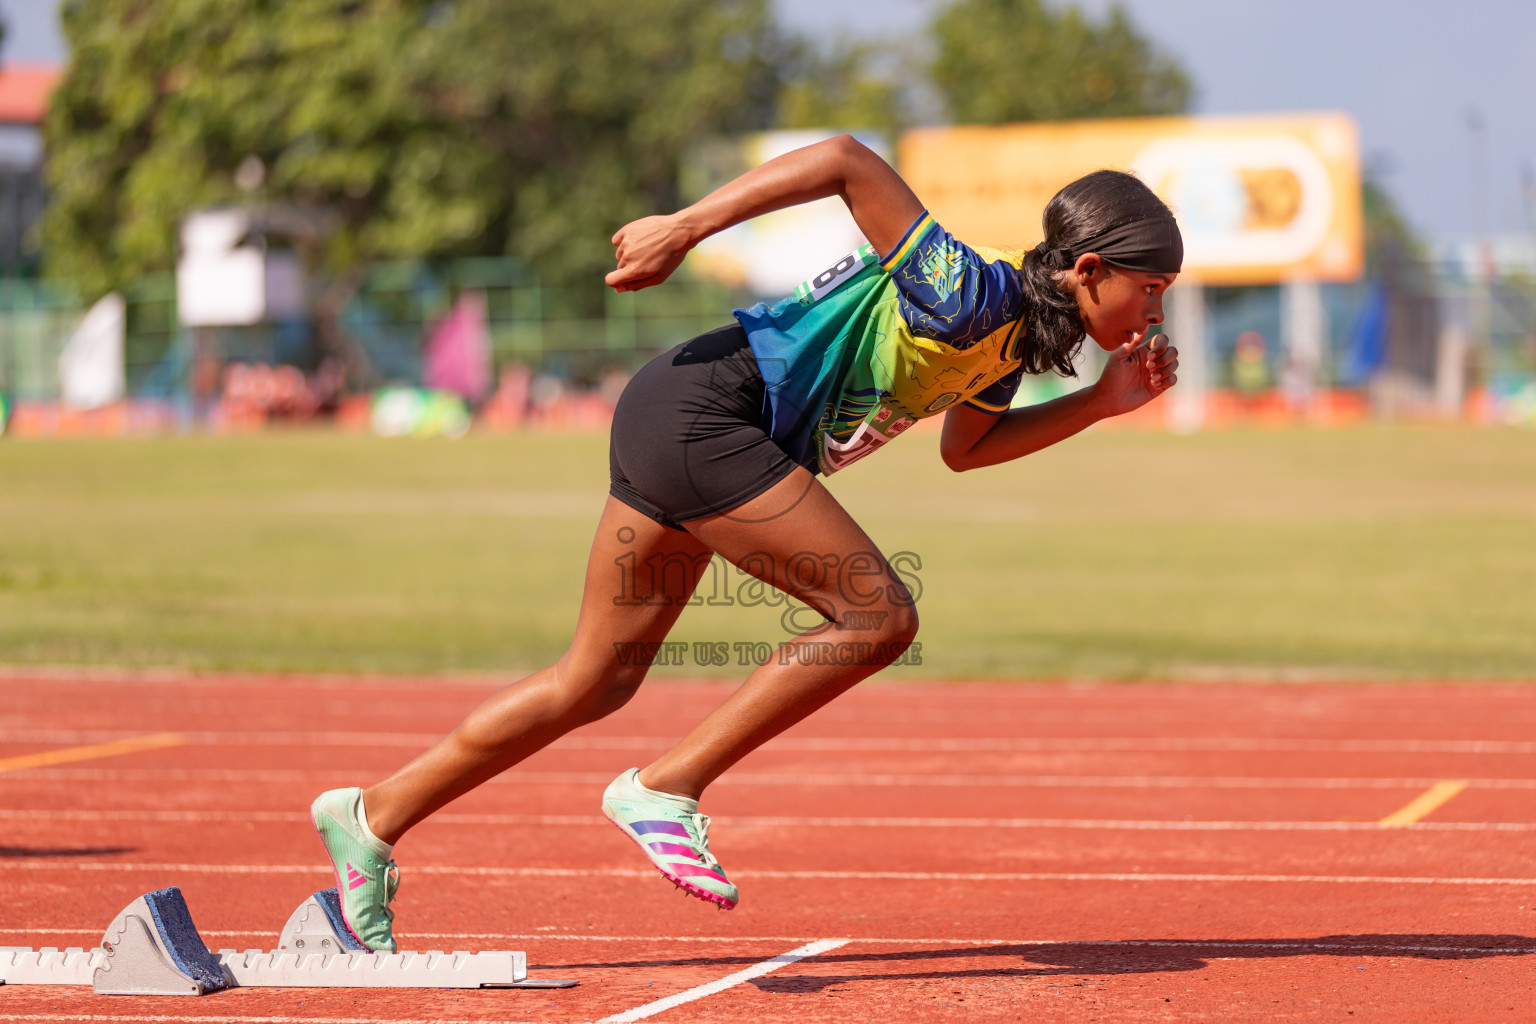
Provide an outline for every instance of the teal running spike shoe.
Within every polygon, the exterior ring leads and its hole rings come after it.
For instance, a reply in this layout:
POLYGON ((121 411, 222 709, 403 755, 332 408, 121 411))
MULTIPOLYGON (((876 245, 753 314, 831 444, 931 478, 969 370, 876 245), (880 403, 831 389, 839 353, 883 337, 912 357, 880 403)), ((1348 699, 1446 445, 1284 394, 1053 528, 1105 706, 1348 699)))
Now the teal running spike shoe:
POLYGON ((397 952, 392 932, 393 912, 388 908, 399 886, 399 871, 394 860, 379 852, 393 849, 372 836, 362 823, 362 790, 355 787, 323 792, 311 806, 311 816, 335 871, 344 922, 354 938, 370 951, 390 953, 397 952))
POLYGON ((708 848, 709 817, 697 812, 698 803, 693 799, 649 790, 638 781, 638 769, 630 769, 617 778, 606 790, 602 802, 603 813, 639 846, 661 874, 688 894, 730 910, 738 904, 738 892, 708 848))

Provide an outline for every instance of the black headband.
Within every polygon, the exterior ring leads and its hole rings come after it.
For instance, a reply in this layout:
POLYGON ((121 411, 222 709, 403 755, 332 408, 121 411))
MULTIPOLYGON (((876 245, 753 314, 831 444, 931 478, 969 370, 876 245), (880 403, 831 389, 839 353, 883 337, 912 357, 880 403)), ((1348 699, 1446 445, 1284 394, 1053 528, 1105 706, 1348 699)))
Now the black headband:
POLYGON ((1119 225, 1065 247, 1050 248, 1044 241, 1035 247, 1048 268, 1060 270, 1072 266, 1080 255, 1091 252, 1097 254, 1105 262, 1125 269, 1149 273, 1176 274, 1181 270, 1183 255, 1182 237, 1175 221, 1167 216, 1119 225))

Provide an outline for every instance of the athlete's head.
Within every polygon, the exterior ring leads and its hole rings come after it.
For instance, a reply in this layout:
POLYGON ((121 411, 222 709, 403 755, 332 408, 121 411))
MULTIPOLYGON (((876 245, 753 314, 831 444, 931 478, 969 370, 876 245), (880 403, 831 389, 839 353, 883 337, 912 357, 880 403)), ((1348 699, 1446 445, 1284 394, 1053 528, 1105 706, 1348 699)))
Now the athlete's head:
POLYGON ((1071 376, 1073 359, 1086 333, 1108 351, 1138 336, 1163 319, 1162 295, 1180 271, 1183 255, 1182 237, 1170 209, 1134 175, 1103 169, 1080 178, 1060 190, 1047 205, 1043 218, 1045 240, 1024 255, 1023 278, 1029 305, 1024 357, 1026 372, 1038 373, 1053 369, 1071 376))

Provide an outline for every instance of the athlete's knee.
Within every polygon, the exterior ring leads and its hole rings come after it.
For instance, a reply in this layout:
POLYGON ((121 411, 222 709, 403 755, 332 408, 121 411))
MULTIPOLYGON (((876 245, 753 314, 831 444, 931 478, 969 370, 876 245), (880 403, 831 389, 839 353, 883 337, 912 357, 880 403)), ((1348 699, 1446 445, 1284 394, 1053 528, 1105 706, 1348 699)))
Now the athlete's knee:
POLYGON ((634 697, 643 682, 650 663, 615 657, 601 658, 586 658, 569 652, 560 662, 559 688, 568 711, 586 721, 595 721, 620 709, 634 697))
POLYGON ((828 625, 832 627, 822 638, 840 641, 843 646, 868 647, 875 651, 890 652, 892 661, 907 649, 918 633, 918 615, 912 602, 890 601, 871 607, 843 609, 828 625))
POLYGON ((588 692, 577 709, 587 721, 596 721, 617 711, 627 704, 639 691, 641 681, 637 679, 632 681, 624 680, 610 681, 588 692))
POLYGON ((892 662, 898 660, 907 650, 917 636, 919 624, 918 616, 914 606, 910 603, 896 603, 889 606, 889 613, 880 632, 879 642, 881 649, 887 652, 892 662))
POLYGON ((903 648, 914 640, 918 633, 919 619, 914 603, 909 601, 904 603, 896 603, 891 606, 891 616, 887 623, 888 643, 900 643, 903 648))

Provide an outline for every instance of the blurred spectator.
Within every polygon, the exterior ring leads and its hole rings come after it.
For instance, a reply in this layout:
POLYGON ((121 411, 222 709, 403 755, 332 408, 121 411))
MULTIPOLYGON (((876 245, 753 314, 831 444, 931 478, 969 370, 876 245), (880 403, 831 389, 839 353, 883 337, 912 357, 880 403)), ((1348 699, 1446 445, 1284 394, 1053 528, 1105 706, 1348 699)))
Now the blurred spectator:
POLYGON ((1231 374, 1233 387, 1246 404, 1253 405, 1260 395, 1270 384, 1267 356, 1267 344, 1262 334, 1253 329, 1241 333, 1235 340, 1232 361, 1231 374))
POLYGON ((497 431, 514 430, 523 426, 528 418, 533 372, 523 363, 510 363, 501 369, 497 389, 481 408, 481 422, 490 429, 497 431))
POLYGON ((225 367, 222 377, 223 386, 216 421, 222 429, 254 429, 273 419, 306 420, 336 410, 345 381, 345 370, 337 361, 327 359, 310 377, 292 365, 248 364, 234 361, 225 367))

